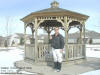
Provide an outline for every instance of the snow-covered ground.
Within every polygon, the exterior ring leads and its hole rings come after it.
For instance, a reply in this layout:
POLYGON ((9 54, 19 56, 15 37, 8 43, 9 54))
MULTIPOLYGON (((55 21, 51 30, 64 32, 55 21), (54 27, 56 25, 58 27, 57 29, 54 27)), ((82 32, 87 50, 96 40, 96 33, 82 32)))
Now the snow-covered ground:
MULTIPOLYGON (((89 57, 93 57, 100 58, 100 45, 86 45, 86 56, 89 57)), ((79 75, 100 75, 100 70, 94 70, 96 71, 92 71, 81 74, 79 75)))
MULTIPOLYGON (((8 51, 2 51, 0 52, 0 66, 8 66, 9 67, 9 66, 13 66, 13 63, 14 61, 21 60, 23 59, 23 54, 24 54, 24 51, 17 48, 16 47, 8 48, 9 50, 8 51), (10 65, 8 66, 8 65, 10 65)), ((4 50, 6 50, 4 49, 4 50)))
POLYGON ((86 56, 89 57, 93 57, 100 58, 100 45, 86 45, 86 56))
MULTIPOLYGON (((6 70, 7 72, 11 71, 12 72, 17 72, 15 71, 19 70, 14 67, 14 62, 19 60, 23 60, 24 56, 24 52, 23 48, 9 47, 8 50, 5 48, 0 48, 0 73, 5 71, 2 70, 6 70)), ((86 45, 86 56, 89 57, 93 57, 100 58, 100 45, 86 45)), ((100 74, 100 70, 95 70, 97 71, 93 71, 81 74, 79 75, 99 75, 100 74)), ((27 72, 21 72, 24 73, 29 73, 27 72)))
POLYGON ((96 71, 92 71, 81 74, 79 75, 100 75, 100 70, 94 70, 96 71))
MULTIPOLYGON (((14 62, 17 61, 25 59, 24 58, 24 50, 23 50, 19 48, 14 47, 11 47, 7 48, 0 48, 0 73, 17 73, 18 69, 16 69, 15 65, 14 67, 14 62)), ((30 73, 23 71, 19 72, 22 73, 30 74, 30 73)), ((3 74, 1 75, 6 75, 4 74, 3 74)))

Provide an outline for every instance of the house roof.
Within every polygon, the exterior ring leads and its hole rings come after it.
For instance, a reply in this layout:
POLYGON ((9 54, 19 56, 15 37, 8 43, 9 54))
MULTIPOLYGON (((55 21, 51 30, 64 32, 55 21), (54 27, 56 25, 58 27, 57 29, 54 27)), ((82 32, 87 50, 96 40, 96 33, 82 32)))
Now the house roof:
POLYGON ((16 35, 18 35, 20 37, 24 37, 24 34, 22 33, 16 33, 16 35))

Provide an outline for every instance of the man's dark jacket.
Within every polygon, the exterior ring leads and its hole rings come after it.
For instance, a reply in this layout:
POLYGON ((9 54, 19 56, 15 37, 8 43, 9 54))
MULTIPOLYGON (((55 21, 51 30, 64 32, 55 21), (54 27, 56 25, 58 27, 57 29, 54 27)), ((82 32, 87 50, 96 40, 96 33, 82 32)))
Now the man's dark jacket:
POLYGON ((52 39, 50 41, 51 47, 53 47, 55 49, 63 49, 64 47, 64 37, 60 34, 59 33, 56 37, 55 35, 56 34, 52 35, 52 39))

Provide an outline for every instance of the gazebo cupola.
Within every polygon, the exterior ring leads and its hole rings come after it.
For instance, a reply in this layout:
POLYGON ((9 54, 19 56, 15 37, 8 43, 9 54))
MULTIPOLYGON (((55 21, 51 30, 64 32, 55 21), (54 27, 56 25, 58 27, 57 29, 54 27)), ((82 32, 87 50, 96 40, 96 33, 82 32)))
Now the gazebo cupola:
POLYGON ((51 4, 51 8, 58 8, 59 7, 59 3, 57 1, 53 1, 51 4))

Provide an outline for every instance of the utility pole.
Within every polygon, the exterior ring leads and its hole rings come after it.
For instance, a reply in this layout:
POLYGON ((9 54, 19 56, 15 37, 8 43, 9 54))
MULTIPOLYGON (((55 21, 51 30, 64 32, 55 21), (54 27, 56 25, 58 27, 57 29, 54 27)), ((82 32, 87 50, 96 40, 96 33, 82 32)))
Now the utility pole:
POLYGON ((6 38, 7 36, 6 42, 8 48, 8 40, 9 30, 8 32, 9 24, 9 17, 6 17, 6 28, 5 26, 6 30, 6 38))

